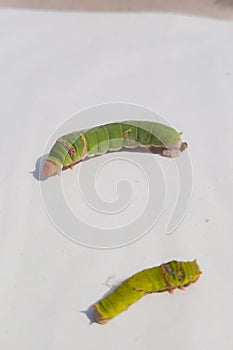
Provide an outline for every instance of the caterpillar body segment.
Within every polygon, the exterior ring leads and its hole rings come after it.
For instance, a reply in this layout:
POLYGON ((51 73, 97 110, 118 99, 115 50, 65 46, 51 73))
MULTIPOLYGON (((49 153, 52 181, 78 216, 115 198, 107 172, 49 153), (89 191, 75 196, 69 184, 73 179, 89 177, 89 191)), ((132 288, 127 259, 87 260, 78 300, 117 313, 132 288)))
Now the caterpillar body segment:
POLYGON ((172 293, 175 288, 183 289, 193 283, 197 281, 201 273, 200 269, 196 261, 188 262, 174 261, 174 260, 155 267, 146 269, 135 274, 126 280, 121 284, 111 293, 97 303, 93 305, 94 309, 94 317, 97 323, 104 324, 122 312, 126 310, 129 306, 137 301, 147 294, 166 291, 172 293))
POLYGON ((109 151, 117 151, 123 148, 128 148, 145 147, 153 153, 157 153, 166 157, 178 157, 188 146, 186 142, 182 142, 181 138, 181 134, 174 129, 166 125, 148 121, 126 121, 124 122, 118 122, 102 125, 86 130, 73 132, 60 137, 52 147, 43 167, 43 175, 48 176, 56 174, 60 174, 61 170, 70 167, 87 157, 103 154, 109 151))

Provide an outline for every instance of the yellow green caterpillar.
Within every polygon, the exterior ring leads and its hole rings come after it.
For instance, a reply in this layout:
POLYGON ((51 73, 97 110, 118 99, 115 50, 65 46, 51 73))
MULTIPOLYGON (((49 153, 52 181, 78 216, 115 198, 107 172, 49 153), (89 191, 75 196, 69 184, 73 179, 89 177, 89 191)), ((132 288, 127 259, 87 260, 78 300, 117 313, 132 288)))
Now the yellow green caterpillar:
POLYGON ((172 293, 175 288, 183 289, 193 283, 197 281, 201 273, 201 272, 196 260, 189 262, 183 262, 174 260, 155 267, 149 268, 139 272, 130 277, 117 287, 114 291, 94 305, 94 315, 95 321, 101 324, 104 324, 119 314, 145 295, 147 294, 166 291, 172 293))
POLYGON ((123 148, 130 148, 143 147, 148 149, 153 153, 157 153, 163 156, 170 157, 178 157, 188 146, 186 142, 182 142, 181 138, 181 134, 174 129, 166 125, 149 121, 125 121, 123 122, 117 122, 98 126, 88 130, 76 131, 60 137, 56 142, 50 151, 49 155, 44 164, 42 173, 46 176, 50 176, 55 174, 59 175, 62 169, 74 167, 72 166, 85 158, 105 153, 108 151, 117 151, 123 148))

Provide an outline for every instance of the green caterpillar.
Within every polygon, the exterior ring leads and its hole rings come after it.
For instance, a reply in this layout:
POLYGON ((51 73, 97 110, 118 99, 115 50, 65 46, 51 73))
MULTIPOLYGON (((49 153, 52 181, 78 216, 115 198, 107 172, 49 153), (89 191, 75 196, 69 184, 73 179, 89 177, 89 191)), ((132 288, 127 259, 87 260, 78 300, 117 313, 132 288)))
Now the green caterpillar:
POLYGON ((116 316, 145 295, 151 293, 167 291, 173 293, 175 288, 183 289, 192 283, 197 281, 201 273, 200 269, 196 261, 188 262, 182 262, 173 260, 156 267, 146 269, 135 274, 126 280, 121 284, 110 294, 97 303, 93 305, 94 309, 94 315, 95 321, 103 325, 116 316))
POLYGON ((157 153, 163 156, 170 157, 175 157, 180 155, 187 147, 187 143, 181 141, 181 133, 168 126, 158 123, 147 121, 125 121, 123 122, 117 122, 98 126, 88 130, 76 131, 63 136, 58 139, 50 151, 49 155, 44 164, 43 169, 44 176, 50 176, 56 174, 60 174, 62 169, 69 168, 73 168, 73 165, 86 158, 105 153, 108 151, 117 151, 123 148, 128 148, 145 147, 153 153, 157 153))

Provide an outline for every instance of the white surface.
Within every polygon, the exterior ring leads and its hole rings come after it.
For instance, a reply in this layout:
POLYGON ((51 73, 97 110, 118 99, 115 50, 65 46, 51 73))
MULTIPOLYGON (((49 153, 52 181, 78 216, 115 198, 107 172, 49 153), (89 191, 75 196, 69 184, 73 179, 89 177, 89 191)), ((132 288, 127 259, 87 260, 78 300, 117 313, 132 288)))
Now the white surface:
POLYGON ((192 17, 154 14, 79 14, 0 10, 1 54, 0 58, 1 128, 1 198, 0 291, 0 349, 47 350, 74 349, 171 349, 229 349, 233 348, 232 325, 233 286, 232 271, 232 228, 233 224, 232 207, 233 193, 232 178, 233 166, 231 153, 233 146, 232 132, 233 86, 233 23, 192 17), (193 165, 194 187, 190 208, 182 224, 175 233, 169 236, 165 235, 163 220, 142 239, 124 248, 104 251, 86 248, 72 242, 59 233, 49 220, 42 205, 39 183, 30 173, 54 130, 72 113, 94 104, 111 101, 126 101, 148 106, 165 115, 178 129, 183 130, 190 145, 190 154, 193 165), (184 260, 197 258, 203 271, 200 281, 184 292, 176 291, 172 297, 167 293, 148 296, 106 326, 89 325, 87 317, 79 310, 85 310, 109 289, 103 284, 112 274, 122 279, 145 267, 156 265, 173 258, 184 260))

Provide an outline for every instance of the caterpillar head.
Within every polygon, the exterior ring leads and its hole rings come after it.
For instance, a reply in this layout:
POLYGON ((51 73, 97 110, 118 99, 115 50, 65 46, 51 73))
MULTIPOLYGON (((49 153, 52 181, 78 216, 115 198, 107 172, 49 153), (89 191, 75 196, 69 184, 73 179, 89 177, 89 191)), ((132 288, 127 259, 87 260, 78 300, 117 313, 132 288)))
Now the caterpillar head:
POLYGON ((44 166, 43 164, 43 169, 42 171, 44 176, 48 177, 56 174, 59 175, 60 175, 61 170, 59 166, 54 162, 51 160, 47 158, 45 161, 44 166))

